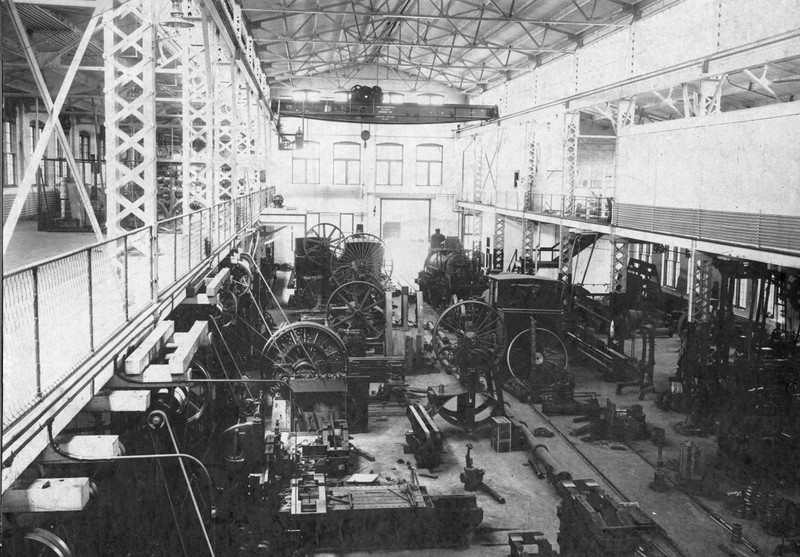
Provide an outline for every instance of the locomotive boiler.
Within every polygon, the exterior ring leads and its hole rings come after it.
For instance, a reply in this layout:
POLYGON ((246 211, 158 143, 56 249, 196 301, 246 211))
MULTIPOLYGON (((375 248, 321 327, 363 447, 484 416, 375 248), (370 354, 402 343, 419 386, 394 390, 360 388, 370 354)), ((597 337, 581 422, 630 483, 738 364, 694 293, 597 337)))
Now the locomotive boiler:
POLYGON ((448 237, 441 234, 439 228, 430 238, 430 247, 421 272, 416 280, 426 301, 435 308, 440 309, 446 306, 451 302, 454 295, 459 299, 465 299, 480 295, 486 288, 485 278, 480 271, 480 266, 466 254, 460 241, 457 237, 448 237))

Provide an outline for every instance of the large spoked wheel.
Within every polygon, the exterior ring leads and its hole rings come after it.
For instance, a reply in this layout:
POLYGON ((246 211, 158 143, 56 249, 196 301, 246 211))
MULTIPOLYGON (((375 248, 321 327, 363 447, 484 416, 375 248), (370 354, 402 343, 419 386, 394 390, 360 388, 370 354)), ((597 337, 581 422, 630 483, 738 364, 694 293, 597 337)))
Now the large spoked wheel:
POLYGON ((355 280, 363 280, 367 277, 374 277, 380 279, 391 277, 393 264, 386 256, 386 251, 383 241, 375 235, 364 233, 358 233, 345 237, 343 244, 343 253, 334 260, 333 274, 348 282, 355 280))
POLYGON ((536 383, 551 383, 561 374, 565 371, 568 365, 568 357, 565 345, 555 333, 547 329, 537 328, 535 339, 535 352, 531 350, 531 333, 530 329, 523 330, 511 340, 506 357, 506 361, 511 375, 519 381, 525 383, 532 381, 536 383))
POLYGON ((30 527, 7 535, 4 547, 12 555, 33 555, 45 557, 71 557, 75 554, 71 546, 67 542, 54 532, 40 527, 30 527))
POLYGON ((221 327, 228 327, 236 324, 238 315, 238 298, 229 288, 224 288, 219 292, 216 308, 215 318, 221 327))
POLYGON ((243 259, 236 262, 231 268, 231 281, 228 287, 234 295, 238 298, 246 294, 251 290, 253 281, 253 272, 251 268, 250 263, 243 259))
MULTIPOLYGON (((213 395, 212 388, 209 382, 190 384, 186 391, 185 422, 190 423, 197 422, 209 411, 212 404, 213 395)), ((197 360, 193 360, 191 364, 191 379, 206 380, 211 378, 208 372, 197 360)))
POLYGON ((262 372, 262 377, 272 379, 289 379, 295 377, 314 377, 320 375, 343 375, 347 373, 349 365, 346 348, 343 341, 332 329, 313 322, 295 322, 278 330, 264 346, 263 353, 268 362, 268 368, 262 372))
POLYGON ((331 276, 335 285, 339 286, 356 281, 364 281, 372 283, 378 286, 382 286, 384 281, 380 274, 367 273, 365 274, 354 266, 339 265, 334 268, 331 276))
POLYGON ((379 340, 383 338, 385 333, 386 319, 384 308, 385 304, 385 295, 383 290, 373 283, 364 281, 356 281, 343 284, 334 291, 327 303, 327 324, 336 331, 341 332, 354 329, 363 331, 367 340, 379 340))
POLYGON ((319 223, 308 230, 303 240, 303 247, 305 255, 312 263, 316 267, 327 269, 331 267, 332 262, 342 256, 344 235, 340 229, 334 225, 329 223, 319 223))
POLYGON ((464 301, 447 308, 441 315, 434 326, 433 335, 434 350, 437 358, 447 371, 459 373, 468 368, 490 369, 501 361, 506 345, 506 329, 500 314, 496 309, 482 302, 474 301, 464 301))
POLYGON ((433 388, 428 390, 428 402, 432 414, 437 414, 450 423, 471 432, 489 424, 491 416, 503 411, 502 387, 493 376, 493 371, 502 358, 506 345, 506 329, 499 312, 487 304, 475 301, 464 301, 449 307, 442 313, 433 330, 434 352, 447 372, 457 374, 462 388, 455 391, 436 392, 433 388))

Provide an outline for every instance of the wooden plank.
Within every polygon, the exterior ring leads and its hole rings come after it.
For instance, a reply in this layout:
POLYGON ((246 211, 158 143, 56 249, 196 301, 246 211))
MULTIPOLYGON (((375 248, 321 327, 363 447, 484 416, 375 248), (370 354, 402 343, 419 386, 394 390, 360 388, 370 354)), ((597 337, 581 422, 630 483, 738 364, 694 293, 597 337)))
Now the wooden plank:
POLYGON ((169 364, 155 364, 147 367, 138 380, 144 383, 160 383, 171 382, 173 381, 173 377, 171 373, 169 364))
POLYGON ((150 404, 150 391, 146 390, 120 390, 96 394, 84 409, 90 411, 131 412, 143 412, 147 410, 150 404))
POLYGON ((90 480, 86 477, 76 477, 74 478, 39 478, 24 484, 20 482, 11 488, 2 495, 3 513, 80 511, 84 508, 90 498, 90 480))
MULTIPOLYGON (((79 458, 108 458, 118 456, 122 453, 118 435, 77 435, 58 437, 56 441, 61 451, 79 458)), ((48 446, 42 454, 42 463, 74 463, 75 461, 64 457, 54 450, 52 446, 48 446)))
POLYGON ((218 301, 217 296, 210 296, 206 294, 202 293, 198 293, 195 297, 188 297, 183 300, 182 304, 193 305, 215 305, 218 301))
POLYGON ((200 346, 209 344, 210 340, 208 330, 208 321, 197 321, 192 326, 190 330, 185 336, 181 336, 180 344, 172 356, 168 364, 170 371, 173 375, 178 375, 186 373, 193 358, 200 346))
POLYGON ((160 352, 164 345, 174 335, 174 322, 166 320, 160 322, 125 361, 125 373, 129 375, 136 375, 141 374, 155 356, 160 352))
POLYGON ((206 296, 217 296, 220 290, 224 284, 229 280, 230 276, 230 268, 225 267, 207 283, 206 288, 206 296))

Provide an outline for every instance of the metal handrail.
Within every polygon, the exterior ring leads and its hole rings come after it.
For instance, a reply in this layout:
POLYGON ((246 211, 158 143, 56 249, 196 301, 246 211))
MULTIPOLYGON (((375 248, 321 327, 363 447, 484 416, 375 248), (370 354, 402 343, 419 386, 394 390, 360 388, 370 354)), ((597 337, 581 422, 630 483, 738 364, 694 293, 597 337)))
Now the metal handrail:
POLYGON ((207 247, 217 248, 234 238, 241 228, 250 225, 274 194, 274 188, 265 188, 214 205, 127 232, 120 236, 70 251, 47 260, 29 264, 4 275, 4 304, 16 318, 4 317, 4 332, 14 339, 14 350, 5 350, 0 379, 7 388, 2 417, 4 425, 14 424, 36 406, 44 395, 58 388, 113 337, 113 333, 136 319, 161 299, 162 294, 208 260, 207 247), (188 258, 179 259, 177 249, 178 229, 165 231, 161 227, 184 218, 190 225, 183 228, 181 245, 189 248, 188 258), (172 235, 175 239, 176 250, 171 259, 161 260, 167 253, 160 253, 160 243, 172 235), (132 270, 140 257, 147 257, 147 270, 137 272, 132 270), (158 280, 163 261, 172 266, 172 274, 167 273, 158 280), (199 234, 192 231, 192 221, 201 223, 199 234), (241 216, 236 216, 236 203, 243 205, 241 216), (69 339, 64 348, 57 344, 63 339, 69 339), (51 348, 48 352, 41 351, 40 346, 51 348), (64 336, 65 328, 70 328, 70 335, 64 336), (187 265, 179 270, 179 260, 187 265))

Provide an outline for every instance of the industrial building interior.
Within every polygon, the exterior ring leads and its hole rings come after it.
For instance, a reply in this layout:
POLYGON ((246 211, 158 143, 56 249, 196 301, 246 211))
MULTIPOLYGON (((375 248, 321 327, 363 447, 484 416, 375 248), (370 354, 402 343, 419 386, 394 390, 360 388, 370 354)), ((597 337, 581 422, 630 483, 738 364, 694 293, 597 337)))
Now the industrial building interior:
POLYGON ((800 2, 785 0, 1 0, 2 79, 3 295, 0 554, 14 556, 460 556, 663 557, 800 555, 800 2))

